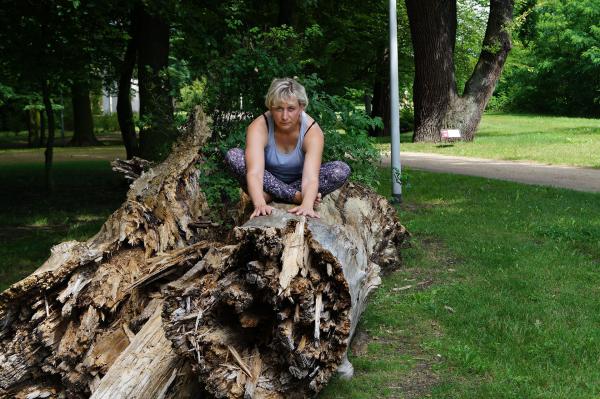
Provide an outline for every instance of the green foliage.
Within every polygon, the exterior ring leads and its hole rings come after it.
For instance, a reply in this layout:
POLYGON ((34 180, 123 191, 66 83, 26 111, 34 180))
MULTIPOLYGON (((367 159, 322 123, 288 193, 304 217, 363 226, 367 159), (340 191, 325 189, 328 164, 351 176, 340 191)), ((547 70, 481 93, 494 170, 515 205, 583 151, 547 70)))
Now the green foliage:
POLYGON ((120 132, 120 128, 118 120, 118 116, 115 112, 110 114, 105 114, 93 115, 94 125, 95 129, 101 132, 120 132))
MULTIPOLYGON (((373 139, 368 136, 367 132, 368 128, 382 127, 382 122, 380 118, 372 118, 365 114, 363 110, 357 109, 355 102, 345 97, 316 92, 311 98, 307 112, 317 120, 325 135, 325 145, 323 157, 324 162, 336 160, 341 160, 347 163, 352 169, 351 180, 373 187, 379 185, 378 172, 376 166, 379 160, 379 153, 375 147, 373 139)), ((319 84, 319 80, 312 76, 313 82, 319 84)))
POLYGON ((519 31, 520 41, 516 41, 495 94, 498 99, 492 104, 498 109, 550 114, 595 117, 600 116, 600 22, 600 0, 552 0, 541 2, 531 9, 531 1, 525 3, 527 16, 532 22, 522 24, 524 32, 519 31))

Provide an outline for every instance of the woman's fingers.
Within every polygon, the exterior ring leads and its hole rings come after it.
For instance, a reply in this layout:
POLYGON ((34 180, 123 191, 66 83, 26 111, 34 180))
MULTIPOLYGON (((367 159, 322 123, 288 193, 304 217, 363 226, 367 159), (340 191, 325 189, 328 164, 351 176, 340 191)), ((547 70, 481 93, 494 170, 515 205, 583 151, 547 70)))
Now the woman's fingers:
POLYGON ((292 213, 298 216, 307 216, 315 218, 320 218, 320 215, 312 209, 301 207, 303 206, 298 206, 288 210, 289 213, 292 213))
POLYGON ((264 205, 263 206, 259 206, 255 208, 253 212, 250 216, 250 220, 251 219, 258 216, 266 216, 271 214, 273 210, 272 206, 264 205))

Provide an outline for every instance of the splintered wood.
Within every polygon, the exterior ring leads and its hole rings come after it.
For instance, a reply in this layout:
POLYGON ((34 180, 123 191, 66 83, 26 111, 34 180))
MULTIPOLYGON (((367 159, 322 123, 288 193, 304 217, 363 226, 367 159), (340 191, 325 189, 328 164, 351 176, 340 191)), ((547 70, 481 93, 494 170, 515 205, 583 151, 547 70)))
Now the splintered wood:
POLYGON ((380 261, 385 268, 397 265, 399 260, 397 248, 406 236, 406 232, 396 219, 395 212, 386 201, 364 188, 349 184, 342 190, 327 197, 322 206, 322 220, 299 218, 277 209, 268 217, 255 218, 235 230, 237 245, 208 251, 202 272, 172 282, 167 288, 163 317, 167 337, 172 340, 176 352, 189 359, 210 393, 219 398, 300 398, 313 396, 320 391, 340 365, 345 362, 345 372, 351 374, 346 357, 349 342, 370 291, 379 284, 380 261), (258 355, 261 363, 260 377, 256 375, 253 365, 258 355), (189 317, 198 314, 202 317, 189 317))
POLYGON ((305 219, 298 220, 277 209, 269 220, 272 225, 264 227, 251 223, 236 229, 237 245, 209 251, 203 259, 206 268, 193 278, 185 277, 185 282, 175 281, 167 289, 164 317, 167 337, 174 341, 176 352, 195 362, 193 367, 199 373, 209 392, 217 397, 238 398, 246 397, 293 398, 312 396, 321 389, 335 371, 346 351, 351 324, 349 318, 351 302, 350 294, 340 263, 314 240, 305 219), (187 317, 200 312, 203 316, 199 319, 187 317))

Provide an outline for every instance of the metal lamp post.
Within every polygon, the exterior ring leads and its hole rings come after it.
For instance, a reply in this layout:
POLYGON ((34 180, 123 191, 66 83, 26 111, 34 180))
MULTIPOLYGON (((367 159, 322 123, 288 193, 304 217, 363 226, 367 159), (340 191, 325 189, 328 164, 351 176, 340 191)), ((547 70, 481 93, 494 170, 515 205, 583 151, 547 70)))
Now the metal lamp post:
POLYGON ((401 174, 400 151, 399 112, 399 95, 398 72, 398 55, 397 32, 397 15, 396 0, 389 0, 389 7, 390 46, 390 83, 391 111, 390 115, 391 119, 391 156, 392 178, 392 199, 396 202, 401 202, 402 197, 401 174))

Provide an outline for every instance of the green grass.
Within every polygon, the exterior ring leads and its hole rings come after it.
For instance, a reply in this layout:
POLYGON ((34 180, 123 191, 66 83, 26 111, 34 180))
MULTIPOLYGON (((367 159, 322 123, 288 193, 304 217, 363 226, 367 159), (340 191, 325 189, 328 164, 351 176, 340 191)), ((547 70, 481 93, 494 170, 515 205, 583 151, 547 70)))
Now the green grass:
MULTIPOLYGON (((399 213, 402 221, 413 235, 412 248, 404 250, 405 267, 388 275, 373 297, 358 327, 365 335, 366 348, 351 358, 356 368, 356 376, 351 382, 336 380, 326 388, 322 398, 422 397, 445 398, 588 398, 600 396, 600 201, 599 195, 469 177, 409 171, 409 181, 399 213)), ((387 185, 380 190, 388 196, 391 188, 387 185)))
POLYGON ((55 191, 49 194, 45 188, 45 176, 43 162, 26 162, 8 163, 3 156, 0 169, 0 179, 3 193, 0 197, 0 290, 4 290, 12 283, 28 275, 43 263, 48 257, 51 246, 66 240, 84 240, 96 233, 108 215, 118 207, 124 199, 127 186, 123 180, 112 171, 108 161, 83 160, 79 161, 57 162, 54 166, 53 174, 55 185, 55 191))
MULTIPOLYGON (((600 119, 594 119, 525 115, 499 114, 485 114, 474 142, 457 142, 450 146, 427 143, 410 143, 412 133, 401 134, 401 151, 427 152, 449 155, 508 160, 525 160, 548 164, 559 164, 600 168, 600 119)), ((380 139, 380 148, 389 151, 389 138, 380 139)))
MULTIPOLYGON (((28 148, 28 131, 23 131, 16 132, 12 131, 0 131, 0 149, 7 149, 28 148)), ((112 131, 95 129, 95 137, 106 145, 122 145, 122 140, 120 131, 112 131)), ((69 130, 65 130, 64 141, 61 135, 60 127, 55 130, 55 147, 66 146, 73 136, 73 131, 69 130)))

